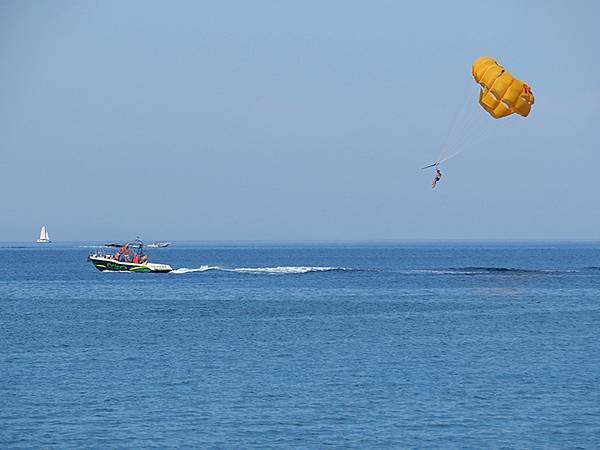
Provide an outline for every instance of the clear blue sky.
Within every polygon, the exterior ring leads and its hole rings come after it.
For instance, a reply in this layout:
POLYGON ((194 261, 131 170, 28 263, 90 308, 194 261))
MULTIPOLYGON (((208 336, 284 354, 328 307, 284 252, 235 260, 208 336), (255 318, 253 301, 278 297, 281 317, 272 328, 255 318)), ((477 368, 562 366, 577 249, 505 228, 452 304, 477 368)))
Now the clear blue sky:
POLYGON ((0 1, 0 241, 34 239, 44 223, 55 240, 123 239, 139 235, 148 239, 259 240, 564 239, 600 239, 599 179, 600 63, 598 56, 600 4, 596 2, 495 2, 301 1, 212 2, 90 1, 0 1), (430 189, 431 172, 418 169, 436 158, 470 87, 475 105, 478 95, 470 74, 472 60, 483 55, 493 56, 516 76, 531 83, 537 101, 529 118, 499 124, 504 131, 448 161, 438 190, 430 189))

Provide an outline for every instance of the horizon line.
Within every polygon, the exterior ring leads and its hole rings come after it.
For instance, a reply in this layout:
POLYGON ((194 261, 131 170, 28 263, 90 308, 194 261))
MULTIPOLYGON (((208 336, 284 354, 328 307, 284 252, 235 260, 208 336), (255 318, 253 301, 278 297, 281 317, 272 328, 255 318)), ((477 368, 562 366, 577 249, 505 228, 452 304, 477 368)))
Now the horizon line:
MULTIPOLYGON (((420 238, 396 239, 199 239, 181 239, 165 241, 161 240, 160 242, 179 243, 338 243, 342 244, 347 243, 379 243, 383 244, 406 243, 508 243, 531 242, 541 243, 548 242, 600 242, 600 237, 596 238, 511 238, 507 239, 491 238, 438 238, 424 239, 420 238)), ((58 243, 102 243, 112 241, 109 239, 88 239, 86 240, 53 240, 49 243, 38 243, 34 240, 0 240, 0 243, 27 243, 43 245, 58 243)), ((147 242, 159 242, 158 240, 143 240, 147 242)))

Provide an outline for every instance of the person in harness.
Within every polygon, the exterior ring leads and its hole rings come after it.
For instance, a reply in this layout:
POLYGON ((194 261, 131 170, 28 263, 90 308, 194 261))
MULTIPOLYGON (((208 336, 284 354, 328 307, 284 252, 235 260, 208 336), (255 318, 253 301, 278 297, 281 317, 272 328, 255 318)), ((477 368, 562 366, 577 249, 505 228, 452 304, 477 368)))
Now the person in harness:
POLYGON ((432 188, 435 188, 437 184, 440 180, 442 178, 442 174, 438 166, 436 164, 436 171, 435 176, 432 182, 432 188))

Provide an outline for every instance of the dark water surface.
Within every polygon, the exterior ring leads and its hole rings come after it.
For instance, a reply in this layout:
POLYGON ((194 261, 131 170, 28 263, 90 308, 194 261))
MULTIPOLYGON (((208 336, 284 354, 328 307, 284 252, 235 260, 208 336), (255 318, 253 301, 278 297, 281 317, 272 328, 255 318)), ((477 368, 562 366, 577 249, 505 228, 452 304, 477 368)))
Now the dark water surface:
POLYGON ((101 273, 85 260, 89 249, 78 243, 41 245, 0 243, 0 448, 126 447, 321 448, 457 447, 488 448, 600 448, 600 243, 441 244, 224 244, 178 243, 166 249, 149 249, 150 261, 168 263, 179 270, 170 274, 101 273))

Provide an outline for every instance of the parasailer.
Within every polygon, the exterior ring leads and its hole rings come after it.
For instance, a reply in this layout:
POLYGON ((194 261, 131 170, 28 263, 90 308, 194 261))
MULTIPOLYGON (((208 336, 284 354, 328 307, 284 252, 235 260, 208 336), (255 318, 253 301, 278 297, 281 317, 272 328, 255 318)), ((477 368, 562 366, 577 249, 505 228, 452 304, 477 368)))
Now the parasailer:
POLYGON ((442 174, 439 168, 440 162, 437 162, 430 165, 420 168, 423 170, 428 168, 435 167, 436 171, 432 183, 432 188, 435 188, 437 184, 440 180, 442 178, 442 174))
POLYGON ((454 122, 435 162, 423 168, 436 167, 436 173, 432 185, 434 189, 442 176, 439 165, 463 152, 470 147, 480 144, 491 135, 505 129, 506 125, 498 125, 488 117, 498 119, 514 115, 527 117, 530 113, 535 100, 530 84, 516 78, 495 60, 489 57, 480 57, 472 63, 472 75, 479 88, 479 107, 473 100, 473 93, 468 93, 463 107, 455 117, 454 122))
POLYGON ((440 180, 442 178, 442 174, 438 166, 436 166, 436 172, 434 178, 432 182, 432 188, 435 188, 437 184, 440 180))

